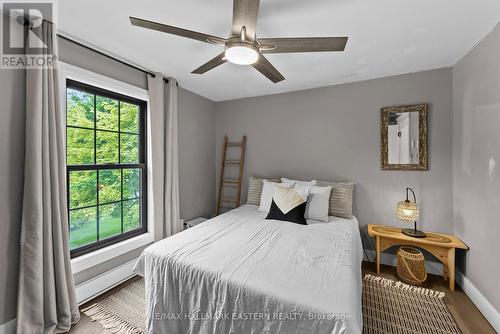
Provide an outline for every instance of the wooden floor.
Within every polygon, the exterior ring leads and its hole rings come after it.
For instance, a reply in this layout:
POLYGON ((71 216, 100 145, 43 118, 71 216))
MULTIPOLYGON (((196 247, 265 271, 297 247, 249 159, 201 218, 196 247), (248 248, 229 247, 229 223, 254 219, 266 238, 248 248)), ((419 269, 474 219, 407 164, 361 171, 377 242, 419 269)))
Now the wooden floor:
MULTIPOLYGON (((441 276, 428 275, 428 279, 423 286, 430 289, 444 291, 446 295, 445 300, 444 300, 455 320, 459 326, 463 334, 496 334, 496 332, 468 297, 457 284, 455 287, 455 291, 451 293, 448 289, 448 282, 443 280, 441 276)), ((395 267, 381 265, 381 271, 380 276, 386 277, 394 280, 398 280, 395 267)), ((376 275, 376 267, 374 263, 363 262, 363 272, 376 275)))
MULTIPOLYGON (((105 331, 105 330, 99 322, 94 322, 87 316, 81 313, 81 318, 79 322, 73 326, 69 333, 72 334, 95 334, 110 333, 105 331)), ((80 308, 80 310, 84 309, 99 301, 100 299, 105 298, 126 286, 141 278, 136 276, 121 284, 98 297, 84 304, 80 308)))
MULTIPOLYGON (((447 282, 443 280, 440 276, 428 275, 428 278, 424 286, 430 289, 445 291, 446 294, 445 301, 450 311, 454 317, 463 334, 495 334, 496 332, 463 291, 457 286, 455 292, 449 292, 447 282)), ((70 332, 72 334, 94 334, 105 333, 103 327, 97 322, 93 322, 86 316, 82 314, 81 320, 74 326, 70 332)), ((396 273, 396 269, 393 267, 381 265, 381 276, 395 280, 398 280, 396 273)), ((132 279, 113 289, 92 301, 82 306, 84 308, 115 292, 138 278, 132 278, 132 279)), ((363 272, 368 273, 375 274, 375 266, 373 263, 363 262, 363 272)))

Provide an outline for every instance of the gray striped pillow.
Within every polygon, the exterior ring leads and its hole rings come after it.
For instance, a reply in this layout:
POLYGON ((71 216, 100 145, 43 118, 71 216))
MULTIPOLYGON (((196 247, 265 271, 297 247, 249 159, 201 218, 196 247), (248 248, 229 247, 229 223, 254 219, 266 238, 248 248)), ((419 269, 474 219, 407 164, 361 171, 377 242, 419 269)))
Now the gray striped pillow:
POLYGON ((263 180, 267 180, 273 182, 280 182, 280 179, 260 178, 250 177, 249 180, 247 198, 247 204, 260 205, 260 200, 263 187, 263 180))
POLYGON ((336 182, 320 181, 317 186, 331 186, 332 188, 329 200, 329 216, 336 216, 349 219, 353 218, 352 217, 353 195, 353 189, 354 183, 350 181, 351 182, 336 182))

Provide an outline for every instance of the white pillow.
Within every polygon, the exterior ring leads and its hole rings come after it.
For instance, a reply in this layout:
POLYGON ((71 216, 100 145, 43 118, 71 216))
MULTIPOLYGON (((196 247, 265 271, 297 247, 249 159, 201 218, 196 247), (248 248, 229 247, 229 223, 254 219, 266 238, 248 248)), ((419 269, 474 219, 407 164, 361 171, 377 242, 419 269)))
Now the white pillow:
POLYGON ((263 186, 260 201, 259 211, 264 212, 269 212, 272 203, 273 193, 274 195, 275 186, 279 186, 287 188, 291 188, 289 186, 281 184, 276 182, 272 182, 267 180, 263 180, 263 186))
POLYGON ((297 185, 301 186, 299 187, 306 186, 310 186, 308 187, 316 186, 318 181, 314 180, 310 181, 303 181, 293 180, 285 178, 281 178, 281 183, 288 186, 289 187, 293 187, 297 185))
POLYGON ((316 186, 317 182, 316 180, 308 181, 302 181, 292 180, 284 178, 281 178, 282 182, 281 185, 286 185, 292 188, 292 187, 301 194, 302 194, 305 199, 306 199, 309 194, 310 190, 315 186, 316 186))
POLYGON ((308 200, 306 205, 305 218, 319 221, 324 222, 328 222, 329 220, 328 216, 329 206, 329 200, 332 188, 331 186, 325 187, 320 187, 316 186, 311 188, 309 193, 308 200))

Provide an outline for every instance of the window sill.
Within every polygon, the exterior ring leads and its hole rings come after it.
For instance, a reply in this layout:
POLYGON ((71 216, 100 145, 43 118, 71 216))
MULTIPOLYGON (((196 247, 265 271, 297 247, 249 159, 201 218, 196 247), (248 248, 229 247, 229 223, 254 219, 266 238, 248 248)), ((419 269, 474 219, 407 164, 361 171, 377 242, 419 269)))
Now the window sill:
POLYGON ((152 232, 148 232, 140 235, 117 243, 89 253, 80 256, 71 260, 71 264, 73 275, 117 257, 118 256, 143 246, 146 246, 154 241, 154 237, 152 232))

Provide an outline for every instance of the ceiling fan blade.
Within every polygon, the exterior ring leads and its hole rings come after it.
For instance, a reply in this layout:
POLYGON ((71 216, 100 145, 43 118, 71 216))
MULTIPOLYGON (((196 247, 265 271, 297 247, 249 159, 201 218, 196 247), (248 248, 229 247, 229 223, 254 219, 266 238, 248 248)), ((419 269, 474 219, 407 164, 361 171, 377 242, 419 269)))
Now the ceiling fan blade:
POLYGON ((252 66, 265 76, 274 83, 280 82, 281 81, 285 79, 281 73, 261 54, 260 53, 258 61, 256 63, 252 64, 252 66))
POLYGON ((244 26, 246 29, 246 39, 250 41, 254 41, 256 32, 257 17, 258 15, 260 0, 233 0, 233 17, 232 32, 232 36, 240 36, 241 31, 244 26))
POLYGON ((259 39, 259 43, 262 45, 261 52, 264 53, 287 53, 310 52, 344 51, 348 38, 346 37, 307 37, 303 38, 263 38, 259 39))
POLYGON ((146 20, 130 16, 130 21, 132 25, 144 28, 158 31, 179 36, 196 40, 213 44, 225 44, 227 41, 227 39, 211 35, 189 30, 164 24, 146 20))
POLYGON ((190 73, 197 74, 203 74, 212 69, 218 66, 223 64, 227 61, 225 58, 225 53, 223 52, 217 56, 201 66, 190 73))

